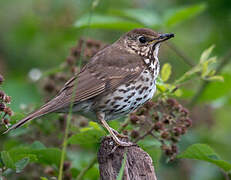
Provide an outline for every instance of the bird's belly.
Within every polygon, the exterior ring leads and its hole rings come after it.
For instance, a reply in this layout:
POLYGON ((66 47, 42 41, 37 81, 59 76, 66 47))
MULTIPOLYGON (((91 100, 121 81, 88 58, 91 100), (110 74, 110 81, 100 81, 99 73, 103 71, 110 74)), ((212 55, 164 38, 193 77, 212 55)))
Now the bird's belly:
POLYGON ((98 108, 101 111, 105 113, 105 118, 106 120, 110 120, 115 119, 123 115, 125 115, 135 110, 146 102, 151 99, 155 92, 156 88, 155 84, 155 80, 150 74, 146 72, 147 73, 142 73, 140 77, 134 82, 127 84, 122 85, 120 86, 114 91, 103 98, 100 102, 98 108))

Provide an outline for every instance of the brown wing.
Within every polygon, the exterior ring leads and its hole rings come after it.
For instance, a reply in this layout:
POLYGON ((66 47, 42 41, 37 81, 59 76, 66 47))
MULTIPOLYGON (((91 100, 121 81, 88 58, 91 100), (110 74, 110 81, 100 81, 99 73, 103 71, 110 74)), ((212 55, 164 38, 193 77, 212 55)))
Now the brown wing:
POLYGON ((73 95, 73 90, 75 97, 74 101, 79 102, 95 97, 105 92, 110 92, 111 91, 120 85, 132 81, 138 77, 142 71, 144 67, 142 59, 138 56, 134 54, 130 54, 126 51, 110 46, 104 49, 95 55, 91 60, 82 70, 79 74, 68 81, 58 95, 40 108, 15 124, 11 127, 4 133, 6 133, 21 126, 27 122, 51 112, 57 111, 70 105, 73 95), (76 88, 74 87, 76 82, 76 88))
POLYGON ((78 75, 67 82, 64 87, 60 92, 60 94, 65 94, 62 105, 70 104, 71 99, 73 96, 73 91, 75 88, 75 102, 78 102, 86 100, 101 94, 102 93, 111 91, 116 88, 121 84, 126 83, 135 79, 139 76, 143 69, 143 62, 140 56, 135 54, 131 54, 126 51, 116 48, 118 47, 112 47, 114 48, 109 47, 100 52, 94 56, 91 60, 82 70, 78 75), (74 86, 76 82, 76 87, 74 86))

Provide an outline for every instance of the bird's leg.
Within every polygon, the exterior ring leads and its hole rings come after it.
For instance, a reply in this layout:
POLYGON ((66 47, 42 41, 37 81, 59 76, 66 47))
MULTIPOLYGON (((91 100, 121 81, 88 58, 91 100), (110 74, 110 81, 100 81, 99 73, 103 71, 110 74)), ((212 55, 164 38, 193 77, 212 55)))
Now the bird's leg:
POLYGON ((124 138, 128 138, 128 136, 126 135, 121 134, 114 129, 112 128, 110 129, 119 137, 124 138))
MULTIPOLYGON (((109 127, 109 126, 105 120, 104 118, 105 114, 103 113, 97 113, 97 116, 100 122, 102 123, 103 127, 105 127, 112 137, 113 139, 116 143, 117 144, 120 146, 132 146, 133 144, 134 143, 128 142, 124 142, 119 139, 115 134, 115 130, 109 127)), ((119 134, 116 130, 117 133, 116 134, 118 133, 119 134)))

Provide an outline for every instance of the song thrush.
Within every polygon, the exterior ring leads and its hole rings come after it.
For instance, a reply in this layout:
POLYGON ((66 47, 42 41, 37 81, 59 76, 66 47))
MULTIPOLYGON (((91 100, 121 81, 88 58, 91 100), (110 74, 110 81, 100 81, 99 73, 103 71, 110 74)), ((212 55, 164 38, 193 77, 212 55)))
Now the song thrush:
POLYGON ((90 59, 89 63, 85 65, 79 73, 68 81, 61 90, 56 97, 55 97, 39 109, 15 124, 7 130, 7 132, 18 127, 31 120, 52 112, 68 112, 71 102, 73 102, 73 112, 78 112, 82 114, 93 115, 92 120, 97 119, 108 131, 118 145, 125 146, 129 146, 132 144, 121 141, 117 136, 121 136, 114 129, 110 128, 106 121, 118 118, 135 110, 147 101, 151 99, 156 89, 155 81, 158 75, 159 71, 158 50, 159 52, 160 43, 170 38, 174 37, 174 34, 161 34, 149 29, 141 28, 143 29, 135 29, 127 33, 114 43, 98 52, 90 59))

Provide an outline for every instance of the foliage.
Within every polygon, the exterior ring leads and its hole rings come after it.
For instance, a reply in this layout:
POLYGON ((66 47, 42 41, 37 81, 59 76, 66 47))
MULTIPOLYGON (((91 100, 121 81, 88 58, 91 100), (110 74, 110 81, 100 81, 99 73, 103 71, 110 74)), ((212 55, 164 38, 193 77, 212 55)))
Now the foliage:
POLYGON ((216 165, 225 171, 228 172, 231 170, 231 163, 228 162, 223 160, 216 154, 212 148, 205 144, 194 144, 189 147, 183 152, 179 155, 178 154, 178 158, 184 158, 200 160, 209 162, 215 165, 216 165))
MULTIPOLYGON (((14 1, 0 1, 0 18, 2 25, 0 31, 0 72, 4 77, 0 76, 0 117, 2 121, 1 132, 33 110, 43 101, 52 98, 66 81, 81 68, 75 64, 85 64, 93 54, 105 46, 105 42, 113 42, 124 31, 139 27, 147 27, 164 32, 173 31, 176 36, 171 44, 162 47, 160 54, 161 69, 159 78, 157 80, 157 92, 153 100, 154 104, 147 104, 122 122, 118 121, 110 122, 110 126, 128 135, 132 140, 137 142, 152 158, 158 175, 161 179, 195 179, 200 180, 205 179, 212 180, 230 176, 230 133, 231 77, 229 59, 230 53, 225 57, 225 51, 230 52, 230 23, 226 21, 230 11, 229 0, 223 1, 213 0, 213 2, 198 1, 198 4, 183 3, 179 0, 174 1, 158 2, 153 1, 141 3, 133 1, 103 1, 93 0, 91 5, 88 1, 75 2, 71 1, 55 1, 51 2, 39 1, 29 2, 25 0, 18 2, 14 1), (182 138, 171 139, 178 129, 174 129, 178 121, 179 111, 187 108, 194 125, 190 130, 184 133, 186 122, 179 124, 182 138), (173 119, 170 124, 165 123, 161 129, 146 133, 152 126, 166 119, 166 114, 173 119), (177 164, 170 162, 166 163, 166 156, 173 157, 182 149, 187 149, 176 157, 177 164), (78 45, 72 48, 70 54, 64 62, 68 50, 78 38, 78 45), (178 104, 173 113, 168 103, 172 100, 178 104), (217 165, 218 169, 204 164, 200 165, 201 160, 217 165), (40 80, 36 81, 33 77, 33 72, 37 72, 40 80), (196 98, 194 107, 190 106, 196 98), (192 161, 183 159, 193 159, 198 161, 192 161), (165 136, 166 128, 169 135, 165 136), (80 37, 94 37, 88 39, 80 37), (28 77, 25 72, 30 72, 28 77)), ((66 132, 67 140, 67 148, 62 151, 61 147, 67 120, 67 115, 46 116, 33 122, 28 126, 17 130, 9 134, 0 136, 0 179, 50 179, 58 176, 60 166, 64 179, 76 179, 90 163, 90 167, 83 175, 83 179, 99 179, 98 165, 94 161, 101 137, 107 135, 99 124, 74 114, 70 120, 70 129, 66 132), (62 152, 62 160, 60 164, 62 152), (34 173, 36 177, 32 177, 34 173)), ((125 156, 122 165, 127 161, 125 156)))

